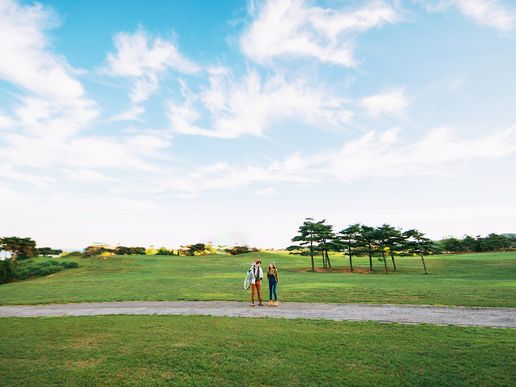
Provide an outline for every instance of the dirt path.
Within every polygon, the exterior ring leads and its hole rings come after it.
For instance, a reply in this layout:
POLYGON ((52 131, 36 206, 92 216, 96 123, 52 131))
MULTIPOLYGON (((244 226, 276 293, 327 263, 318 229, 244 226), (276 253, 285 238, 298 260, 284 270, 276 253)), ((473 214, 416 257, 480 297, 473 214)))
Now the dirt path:
POLYGON ((285 303, 277 307, 252 307, 248 304, 240 302, 198 301, 189 302, 185 301, 171 302, 157 301, 159 302, 114 302, 92 303, 37 305, 17 306, 0 306, 0 317, 78 316, 109 315, 123 314, 130 315, 201 315, 247 317, 296 318, 335 320, 375 321, 382 322, 413 323, 444 324, 467 326, 478 326, 516 328, 516 308, 437 307, 437 306, 348 304, 285 303))

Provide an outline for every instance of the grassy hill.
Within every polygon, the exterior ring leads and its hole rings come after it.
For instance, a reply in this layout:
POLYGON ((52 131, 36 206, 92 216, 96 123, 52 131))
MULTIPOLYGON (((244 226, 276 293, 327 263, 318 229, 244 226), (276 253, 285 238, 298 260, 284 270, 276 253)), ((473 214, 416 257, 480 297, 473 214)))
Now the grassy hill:
MULTIPOLYGON (((365 258, 355 258, 355 266, 359 273, 347 273, 347 259, 341 256, 333 256, 334 272, 309 272, 309 258, 285 254, 257 253, 234 256, 221 255, 189 257, 165 256, 117 256, 106 258, 83 258, 67 259, 79 262, 80 268, 67 270, 44 277, 0 285, 0 304, 63 303, 93 301, 144 300, 229 300, 248 301, 250 291, 244 291, 242 285, 245 272, 253 260, 259 257, 265 265, 270 262, 276 262, 280 271, 279 297, 284 301, 298 301, 340 303, 386 303, 516 307, 516 252, 427 257, 430 275, 423 275, 419 258, 398 257, 398 273, 383 274, 382 262, 375 261, 375 273, 367 272, 368 262, 365 258)), ((267 286, 264 286, 264 295, 268 296, 267 286)))

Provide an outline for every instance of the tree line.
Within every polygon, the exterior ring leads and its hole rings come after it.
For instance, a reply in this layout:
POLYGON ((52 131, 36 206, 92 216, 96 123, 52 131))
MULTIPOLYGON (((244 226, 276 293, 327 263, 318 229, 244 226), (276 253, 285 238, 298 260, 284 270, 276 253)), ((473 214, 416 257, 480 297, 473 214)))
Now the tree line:
POLYGON ((420 257, 424 273, 428 273, 424 256, 436 252, 437 248, 432 240, 426 237, 425 234, 415 229, 405 231, 387 224, 377 227, 373 227, 360 224, 353 224, 339 231, 334 231, 333 227, 324 220, 316 221, 312 218, 307 218, 299 228, 296 236, 291 239, 295 244, 286 248, 293 254, 299 254, 311 257, 311 270, 315 272, 315 257, 321 257, 323 269, 332 269, 332 265, 329 252, 340 252, 345 254, 349 260, 350 271, 354 272, 353 257, 360 256, 367 256, 369 260, 369 270, 373 272, 373 257, 378 257, 382 262, 385 273, 389 272, 388 265, 388 257, 391 261, 393 271, 397 271, 396 260, 395 256, 404 255, 416 255, 420 257))
POLYGON ((489 252, 498 251, 506 251, 512 249, 516 249, 516 234, 501 234, 491 233, 484 237, 478 235, 474 237, 466 234, 463 238, 448 237, 438 241, 437 246, 442 252, 453 253, 489 252))
POLYGON ((221 253, 226 253, 230 255, 235 255, 260 251, 259 249, 245 245, 237 245, 230 247, 225 247, 221 246, 215 247, 210 243, 196 243, 189 245, 183 245, 177 250, 161 247, 158 249, 153 248, 118 246, 114 247, 99 244, 91 245, 85 248, 83 255, 87 257, 103 255, 149 255, 172 256, 192 256, 207 255, 221 253))

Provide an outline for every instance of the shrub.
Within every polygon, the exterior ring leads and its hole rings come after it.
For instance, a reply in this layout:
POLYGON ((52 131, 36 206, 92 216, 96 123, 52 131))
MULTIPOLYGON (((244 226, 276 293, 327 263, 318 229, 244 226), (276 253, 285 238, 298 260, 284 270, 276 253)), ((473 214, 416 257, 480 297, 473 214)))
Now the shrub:
POLYGON ((114 249, 115 254, 120 255, 146 255, 146 249, 143 247, 133 247, 119 246, 114 249))
POLYGON ((5 259, 7 260, 0 261, 0 284, 6 283, 14 279, 16 274, 16 269, 15 264, 9 259, 5 259))
POLYGON ((168 250, 168 249, 164 247, 160 247, 156 254, 157 255, 165 255, 169 256, 170 255, 174 255, 174 254, 173 250, 168 250))
POLYGON ((231 248, 226 249, 225 251, 231 255, 235 255, 253 252, 259 252, 259 249, 255 248, 251 248, 245 245, 243 246, 234 246, 231 248))
POLYGON ((76 262, 60 262, 60 266, 61 265, 66 269, 74 268, 78 268, 79 266, 80 265, 76 262))
POLYGON ((44 276, 56 273, 65 269, 73 268, 77 268, 79 265, 75 262, 59 262, 51 260, 40 262, 29 262, 26 264, 19 266, 16 272, 14 279, 22 280, 34 277, 44 276))

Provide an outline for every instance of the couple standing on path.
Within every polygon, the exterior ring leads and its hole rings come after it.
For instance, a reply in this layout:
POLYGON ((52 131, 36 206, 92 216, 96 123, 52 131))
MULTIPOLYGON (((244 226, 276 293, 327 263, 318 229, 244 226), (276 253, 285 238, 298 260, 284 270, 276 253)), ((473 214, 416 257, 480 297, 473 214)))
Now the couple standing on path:
MULTIPOLYGON (((252 270, 251 281, 251 286, 252 290, 251 295, 251 306, 255 306, 255 291, 257 294, 259 303, 258 306, 263 306, 261 295, 261 283, 263 279, 263 271, 261 267, 261 261, 257 259, 251 269, 252 270)), ((267 277, 269 284, 269 299, 268 306, 278 306, 277 287, 279 280, 279 276, 277 268, 274 264, 269 264, 267 273, 267 277), (273 295, 274 297, 274 303, 273 300, 273 295)))

